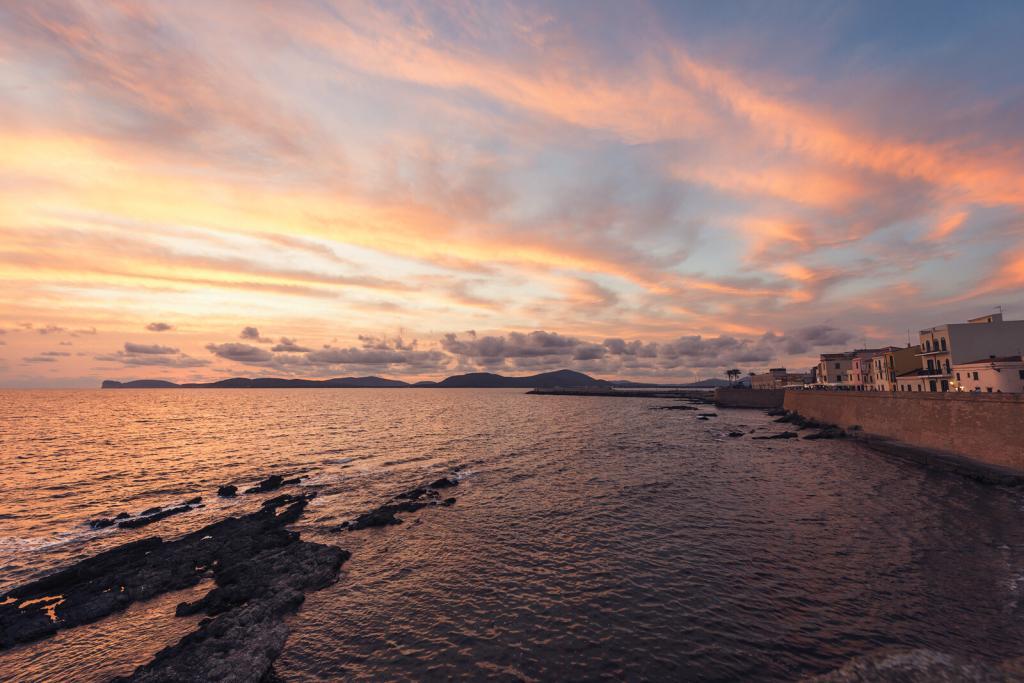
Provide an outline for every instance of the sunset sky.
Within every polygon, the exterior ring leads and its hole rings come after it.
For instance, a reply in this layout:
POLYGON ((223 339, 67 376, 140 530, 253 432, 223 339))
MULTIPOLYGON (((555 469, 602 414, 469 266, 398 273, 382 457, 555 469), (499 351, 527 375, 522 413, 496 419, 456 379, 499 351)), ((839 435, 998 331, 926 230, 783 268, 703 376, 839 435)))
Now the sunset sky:
POLYGON ((908 331, 1004 309, 1009 319, 1024 316, 1024 3, 678 2, 451 3, 353 2, 64 2, 0 0, 0 386, 96 386, 100 379, 160 378, 185 381, 251 376, 435 378, 479 368, 513 375, 567 367, 610 378, 683 380, 784 365, 804 370, 822 350, 906 342, 908 331))

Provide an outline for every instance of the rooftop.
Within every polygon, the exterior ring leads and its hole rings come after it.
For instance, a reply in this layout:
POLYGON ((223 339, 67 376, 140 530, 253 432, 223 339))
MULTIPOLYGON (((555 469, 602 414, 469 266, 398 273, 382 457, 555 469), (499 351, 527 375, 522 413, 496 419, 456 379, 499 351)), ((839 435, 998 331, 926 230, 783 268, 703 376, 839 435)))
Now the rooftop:
POLYGON ((957 364, 961 366, 966 365, 981 365, 997 363, 1024 363, 1024 356, 1007 356, 999 357, 991 356, 989 357, 960 364, 957 364))

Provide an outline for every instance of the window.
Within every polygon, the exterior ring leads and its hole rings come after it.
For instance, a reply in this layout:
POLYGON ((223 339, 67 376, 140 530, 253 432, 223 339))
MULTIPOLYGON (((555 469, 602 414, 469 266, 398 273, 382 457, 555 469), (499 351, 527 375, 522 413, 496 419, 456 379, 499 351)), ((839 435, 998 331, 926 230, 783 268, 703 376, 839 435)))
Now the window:
POLYGON ((925 343, 925 351, 930 353, 931 349, 931 344, 930 340, 926 340, 925 343))
POLYGON ((835 363, 835 369, 840 369, 840 363, 835 363))
POLYGON ((934 364, 933 359, 928 359, 927 364, 928 369, 929 373, 933 373, 934 371, 934 364))
POLYGON ((944 338, 940 338, 941 350, 945 351, 947 348, 946 339, 944 338))
POLYGON ((961 379, 960 373, 958 372, 957 371, 956 376, 957 381, 960 381, 961 379))
POLYGON ((994 390, 990 387, 987 387, 986 389, 987 393, 992 393, 993 391, 994 390))
POLYGON ((1019 370, 1019 377, 1022 379, 1024 379, 1024 369, 1020 369, 1022 370, 1019 370))
POLYGON ((973 372, 973 379, 977 381, 979 378, 978 372, 974 371, 976 372, 973 372))

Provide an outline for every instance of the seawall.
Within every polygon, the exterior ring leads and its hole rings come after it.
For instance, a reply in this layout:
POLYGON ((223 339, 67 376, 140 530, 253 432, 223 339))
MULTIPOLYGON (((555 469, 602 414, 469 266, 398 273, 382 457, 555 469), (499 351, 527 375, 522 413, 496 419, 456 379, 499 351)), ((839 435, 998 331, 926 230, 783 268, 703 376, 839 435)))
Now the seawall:
POLYGON ((714 396, 715 404, 722 407, 745 408, 783 408, 785 390, 757 390, 745 388, 731 388, 723 387, 715 389, 714 396))
POLYGON ((967 457, 987 465, 1024 472, 1024 395, 1010 394, 844 392, 837 391, 787 390, 784 397, 784 407, 805 417, 847 428, 857 425, 867 434, 894 440, 913 447, 935 450, 967 457))

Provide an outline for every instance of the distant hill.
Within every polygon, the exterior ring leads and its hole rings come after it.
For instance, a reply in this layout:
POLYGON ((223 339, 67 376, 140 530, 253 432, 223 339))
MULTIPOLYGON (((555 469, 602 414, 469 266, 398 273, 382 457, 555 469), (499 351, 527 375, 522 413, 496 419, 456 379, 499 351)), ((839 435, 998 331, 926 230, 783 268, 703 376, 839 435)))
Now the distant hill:
POLYGON ((559 370, 525 377, 508 377, 491 373, 471 373, 449 377, 436 384, 440 388, 535 388, 608 386, 607 382, 593 378, 585 374, 570 370, 559 370))
POLYGON ((560 370, 523 377, 508 377, 491 373, 471 373, 449 377, 439 382, 422 381, 412 385, 403 381, 386 379, 374 376, 338 378, 319 380, 276 378, 232 378, 209 383, 190 383, 178 384, 161 380, 138 380, 124 383, 106 379, 102 384, 102 388, 318 388, 402 388, 411 386, 437 388, 536 388, 609 386, 608 382, 596 379, 582 373, 569 370, 560 370))
POLYGON ((103 389, 114 388, 176 388, 180 386, 172 382, 160 380, 138 380, 121 383, 123 382, 109 380, 104 380, 101 385, 103 389))
POLYGON ((406 382, 371 376, 369 377, 354 377, 319 380, 276 378, 232 378, 209 383, 187 383, 181 384, 160 380, 140 380, 124 383, 105 379, 101 388, 398 388, 410 386, 406 382))

